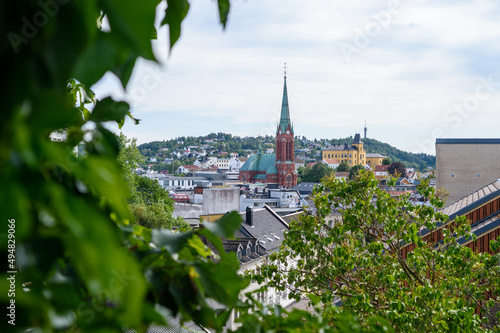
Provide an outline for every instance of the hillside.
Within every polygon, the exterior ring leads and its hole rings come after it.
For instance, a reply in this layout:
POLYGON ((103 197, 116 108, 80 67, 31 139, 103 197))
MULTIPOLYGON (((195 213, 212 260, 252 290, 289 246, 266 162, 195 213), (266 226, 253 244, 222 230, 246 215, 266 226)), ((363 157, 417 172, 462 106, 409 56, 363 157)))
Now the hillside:
MULTIPOLYGON (((141 144, 138 147, 142 155, 146 157, 154 157, 156 156, 184 160, 187 164, 189 160, 194 158, 194 152, 205 150, 208 156, 225 156, 230 153, 237 153, 241 156, 246 156, 252 152, 256 152, 259 146, 264 150, 267 148, 274 148, 274 137, 270 136, 262 137, 240 137, 225 133, 212 133, 208 135, 196 137, 181 137, 169 140, 157 141, 141 144), (191 147, 191 153, 186 154, 185 149, 191 147)), ((399 161, 403 163, 408 167, 412 167, 422 171, 426 169, 435 167, 435 156, 421 153, 417 154, 403 151, 392 146, 374 139, 367 138, 362 140, 365 148, 368 153, 379 153, 389 157, 393 161, 399 161)), ((298 153, 296 155, 308 161, 313 160, 319 160, 321 153, 321 148, 326 147, 327 142, 332 145, 348 143, 352 143, 353 139, 352 137, 337 139, 319 139, 310 140, 302 136, 295 139, 295 149, 302 149, 307 151, 298 153)))

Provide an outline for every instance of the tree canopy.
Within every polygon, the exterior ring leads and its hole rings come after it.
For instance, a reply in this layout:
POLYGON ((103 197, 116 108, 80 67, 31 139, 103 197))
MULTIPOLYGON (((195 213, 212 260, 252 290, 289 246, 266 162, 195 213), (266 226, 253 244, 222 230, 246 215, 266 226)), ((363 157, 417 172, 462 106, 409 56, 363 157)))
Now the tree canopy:
POLYGON ((395 177, 405 177, 406 175, 406 167, 403 163, 399 162, 395 161, 397 162, 392 162, 390 166, 389 166, 387 170, 389 174, 395 177))
POLYGON ((360 164, 356 165, 354 165, 354 166, 350 168, 349 173, 349 178, 350 180, 354 179, 359 172, 360 170, 364 170, 364 166, 360 164))
MULTIPOLYGON (((327 178, 313 190, 318 215, 303 214, 299 220, 290 222, 290 230, 285 236, 282 249, 271 256, 271 261, 262 268, 262 274, 256 278, 271 280, 268 284, 281 290, 288 288, 297 299, 306 292, 326 306, 333 303, 342 304, 342 308, 357 313, 362 324, 376 317, 383 317, 399 332, 459 331, 468 332, 483 330, 483 320, 475 312, 478 308, 487 320, 489 314, 483 310, 499 301, 497 294, 500 280, 500 269, 498 265, 498 255, 493 256, 486 253, 478 253, 457 243, 460 237, 475 237, 465 217, 455 218, 454 222, 446 224, 448 217, 435 209, 442 207, 442 202, 424 180, 419 190, 432 205, 416 205, 410 201, 408 195, 393 197, 378 187, 378 182, 371 173, 362 172, 353 180, 348 182, 327 178), (445 240, 437 244, 422 241, 420 230, 434 230, 441 227, 445 240), (405 259, 402 254, 401 247, 410 245, 414 247, 405 259), (289 257, 296 258, 296 266, 290 263, 289 257), (493 295, 489 301, 487 296, 491 291, 493 295), (334 222, 325 223, 325 217, 334 222)), ((493 241, 492 247, 498 250, 498 241, 493 241)))
POLYGON ((338 172, 348 172, 350 171, 350 167, 348 163, 344 161, 340 163, 336 170, 338 172))
POLYGON ((326 165, 326 164, 320 162, 316 162, 312 167, 307 167, 301 171, 299 175, 301 179, 301 181, 306 182, 319 182, 321 179, 334 173, 334 170, 326 165))

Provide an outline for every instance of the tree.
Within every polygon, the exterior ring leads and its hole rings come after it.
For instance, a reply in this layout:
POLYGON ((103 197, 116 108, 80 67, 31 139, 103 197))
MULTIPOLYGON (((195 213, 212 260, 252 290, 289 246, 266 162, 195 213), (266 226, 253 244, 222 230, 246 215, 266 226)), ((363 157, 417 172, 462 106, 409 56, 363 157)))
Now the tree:
POLYGON ((350 170, 350 168, 347 162, 344 161, 340 163, 336 170, 338 172, 349 172, 350 170))
POLYGON ((382 161, 382 165, 391 165, 391 163, 392 163, 390 158, 388 157, 384 158, 382 161))
POLYGON ((439 199, 443 201, 443 203, 446 203, 447 200, 449 195, 449 191, 444 188, 444 186, 440 187, 442 188, 436 189, 436 195, 439 199))
POLYGON ((301 178, 303 182, 318 182, 323 178, 332 174, 333 174, 334 170, 331 168, 329 168, 326 164, 319 162, 310 167, 306 167, 304 171, 301 178))
MULTIPOLYGON (((486 303, 488 291, 498 291, 500 279, 497 257, 484 253, 477 253, 457 242, 460 237, 475 237, 465 217, 455 218, 454 222, 446 224, 448 217, 436 210, 444 205, 425 182, 419 190, 430 202, 431 206, 415 205, 409 200, 409 196, 393 197, 379 188, 373 173, 361 172, 353 181, 345 182, 329 178, 314 189, 313 193, 318 215, 303 214, 299 220, 290 223, 290 230, 285 236, 282 249, 271 257, 271 261, 263 267, 259 279, 271 279, 269 285, 282 290, 288 287, 298 300, 303 293, 312 294, 326 306, 335 302, 342 301, 342 308, 356 313, 363 324, 375 316, 385 318, 399 332, 460 331, 482 331, 482 320, 474 311, 480 308, 484 316, 485 304, 491 306, 494 300, 498 302, 497 296, 486 303), (420 236, 421 229, 433 230, 444 224, 444 241, 438 244, 426 243, 420 236), (400 249, 406 244, 415 248, 404 258, 400 249), (335 217, 333 226, 324 222, 327 215, 335 217), (291 264, 288 258, 297 258, 296 266, 291 264)), ((490 245, 498 250, 498 240, 490 245)))
POLYGON ((349 178, 350 180, 354 179, 359 172, 360 170, 364 170, 364 169, 363 165, 357 164, 359 165, 354 165, 349 171, 349 178))
POLYGON ((388 168, 388 173, 397 178, 406 176, 406 168, 404 164, 400 162, 393 162, 388 168))
POLYGON ((136 190, 137 186, 136 182, 137 176, 134 171, 142 163, 144 163, 144 158, 137 147, 136 142, 136 138, 129 139, 122 133, 118 136, 119 148, 119 152, 117 158, 122 170, 122 174, 125 181, 128 185, 130 190, 131 196, 128 201, 132 202, 140 200, 137 196, 137 192, 136 190))

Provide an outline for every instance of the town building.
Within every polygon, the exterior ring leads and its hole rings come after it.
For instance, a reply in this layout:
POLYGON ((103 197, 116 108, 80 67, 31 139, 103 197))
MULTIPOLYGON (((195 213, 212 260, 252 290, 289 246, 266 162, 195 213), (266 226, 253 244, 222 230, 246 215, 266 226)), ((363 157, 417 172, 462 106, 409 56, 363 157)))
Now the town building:
MULTIPOLYGON (((458 243, 469 247, 473 250, 479 252, 487 252, 491 254, 495 254, 489 246, 489 241, 497 239, 500 235, 500 178, 471 193, 441 209, 441 212, 449 216, 449 220, 445 224, 451 224, 458 216, 465 216, 471 227, 471 232, 476 235, 476 239, 464 237, 458 238, 458 243)), ((441 225, 431 231, 425 229, 421 231, 423 239, 430 242, 439 243, 444 239, 443 234, 444 225, 441 225)), ((401 252, 404 259, 414 248, 413 244, 403 245, 401 252)))
POLYGON ((185 219, 195 219, 200 220, 200 218, 207 220, 202 216, 213 216, 216 220, 226 213, 232 211, 238 211, 240 203, 240 194, 239 188, 235 187, 218 188, 201 186, 194 188, 193 199, 191 203, 180 203, 176 202, 174 206, 173 217, 177 217, 179 216, 185 219))
POLYGON ((271 208, 278 213, 296 211, 301 209, 303 205, 308 205, 301 196, 299 192, 291 189, 266 189, 262 192, 244 193, 240 196, 240 211, 244 211, 247 207, 260 208, 267 206, 271 208))
POLYGON ((327 165, 329 167, 335 169, 340 165, 340 161, 333 159, 327 158, 322 160, 322 163, 327 165))
POLYGON ((182 165, 177 169, 177 173, 180 174, 191 174, 200 170, 200 169, 198 166, 194 165, 182 165))
POLYGON ((461 138, 451 139, 438 139, 436 141, 436 187, 439 189, 443 187, 449 192, 447 204, 450 204, 485 186, 495 180, 500 178, 500 138, 484 139, 465 139, 461 138))
POLYGON ((294 145, 294 132, 290 117, 287 93, 286 76, 285 72, 282 104, 280 121, 277 127, 276 135, 275 154, 265 154, 259 149, 258 153, 251 155, 245 163, 240 169, 239 181, 254 183, 258 182, 263 183, 278 183, 280 187, 291 188, 297 184, 297 172, 295 168, 294 145))
POLYGON ((350 166, 359 165, 357 164, 366 165, 366 152, 363 146, 363 142, 361 141, 360 134, 355 134, 352 144, 337 145, 322 149, 322 160, 334 159, 340 162, 346 162, 350 166))
POLYGON ((294 162, 295 164, 295 169, 298 170, 298 168, 303 167, 305 167, 305 161, 299 158, 295 158, 294 162))
POLYGON ((382 162, 384 158, 386 158, 388 157, 378 153, 366 153, 366 163, 372 166, 382 165, 382 162))
POLYGON ((388 170, 388 169, 390 165, 376 165, 374 169, 375 176, 378 178, 379 177, 386 177, 389 175, 388 170))
POLYGON ((234 156, 230 158, 229 163, 229 171, 236 172, 238 172, 239 174, 240 169, 242 166, 247 160, 247 158, 235 156, 234 156))
POLYGON ((359 133, 356 133, 353 142, 350 144, 337 145, 322 149, 322 160, 336 159, 340 162, 346 162, 351 167, 359 164, 364 166, 367 164, 373 166, 382 164, 382 160, 387 157, 381 154, 373 153, 366 153, 366 151, 363 147, 363 143, 359 133))

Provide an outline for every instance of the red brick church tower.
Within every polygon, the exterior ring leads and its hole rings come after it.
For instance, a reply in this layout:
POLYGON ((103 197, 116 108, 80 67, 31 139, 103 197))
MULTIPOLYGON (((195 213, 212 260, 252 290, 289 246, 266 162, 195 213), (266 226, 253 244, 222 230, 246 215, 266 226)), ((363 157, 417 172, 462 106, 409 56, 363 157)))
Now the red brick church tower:
POLYGON ((284 85, 282 105, 280 121, 277 128, 276 137, 276 149, 275 153, 276 157, 276 167, 278 172, 277 177, 279 185, 289 189, 297 184, 297 173, 295 169, 294 156, 294 135, 293 126, 290 120, 287 92, 286 79, 286 65, 285 63, 284 85))

